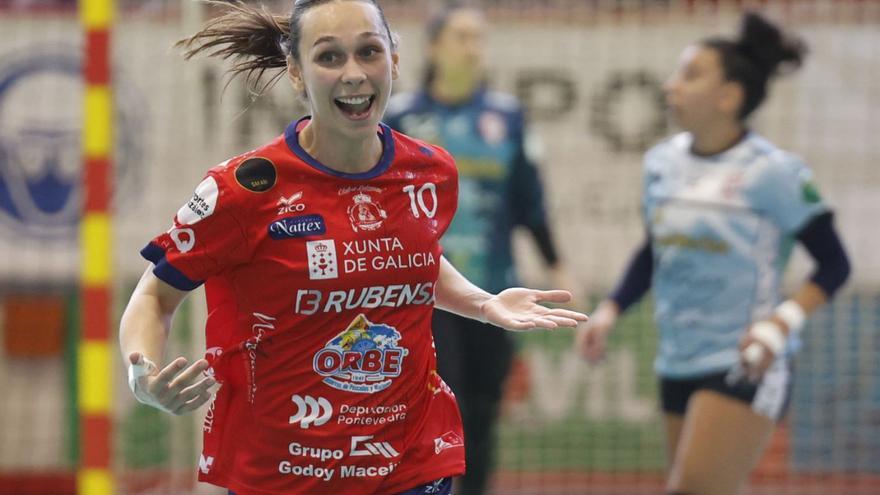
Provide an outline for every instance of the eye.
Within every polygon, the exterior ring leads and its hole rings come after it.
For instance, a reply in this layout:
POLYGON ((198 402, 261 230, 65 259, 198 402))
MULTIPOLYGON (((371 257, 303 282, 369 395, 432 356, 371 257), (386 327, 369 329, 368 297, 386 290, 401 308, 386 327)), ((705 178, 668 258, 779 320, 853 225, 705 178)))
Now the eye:
POLYGON ((316 62, 323 64, 332 64, 336 63, 340 61, 342 57, 338 52, 332 51, 326 51, 319 54, 316 58, 316 62))
POLYGON ((358 52, 361 57, 368 58, 372 57, 382 52, 381 48, 374 46, 368 46, 363 48, 358 52))

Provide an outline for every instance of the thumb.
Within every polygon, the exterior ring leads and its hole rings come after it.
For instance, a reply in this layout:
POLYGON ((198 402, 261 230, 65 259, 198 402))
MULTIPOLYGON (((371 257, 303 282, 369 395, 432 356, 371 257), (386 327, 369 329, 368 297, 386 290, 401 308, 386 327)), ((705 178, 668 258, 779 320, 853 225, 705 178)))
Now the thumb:
POLYGON ((143 356, 144 355, 139 352, 135 351, 136 352, 131 352, 128 357, 131 365, 142 365, 143 363, 143 356))

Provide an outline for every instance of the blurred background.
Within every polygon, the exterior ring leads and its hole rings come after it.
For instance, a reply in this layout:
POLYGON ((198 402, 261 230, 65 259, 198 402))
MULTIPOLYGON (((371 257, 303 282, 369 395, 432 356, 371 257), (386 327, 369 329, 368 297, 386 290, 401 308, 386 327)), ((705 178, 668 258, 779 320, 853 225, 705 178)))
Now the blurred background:
MULTIPOLYGON (((563 256, 586 291, 577 298, 585 310, 609 290, 643 234, 639 211, 642 152, 673 131, 665 119, 661 86, 685 45, 708 34, 733 34, 743 8, 759 8, 808 40, 812 52, 802 70, 777 82, 752 126, 781 147, 799 153, 813 169, 823 196, 832 206, 856 270, 840 297, 810 320, 796 365, 796 386, 790 413, 754 476, 751 494, 880 494, 880 194, 880 0, 830 0, 484 0, 490 23, 488 63, 492 88, 518 95, 543 146, 541 165, 551 215, 563 256)), ((72 494, 84 443, 78 432, 77 342, 82 329, 79 238, 82 203, 83 57, 84 35, 74 0, 0 0, 0 453, 0 494, 72 494)), ((288 122, 303 114, 285 81, 257 100, 236 80, 225 89, 224 66, 203 59, 185 63, 172 42, 195 31, 212 10, 191 0, 117 0, 112 36, 113 149, 111 280, 113 326, 146 263, 137 253, 156 233, 163 231, 208 168, 280 134, 288 122)), ((625 317, 612 337, 610 356, 601 366, 589 367, 573 354, 571 332, 518 335, 518 354, 507 382, 500 430, 498 464, 492 485, 494 494, 660 494, 665 462, 652 364, 655 342, 649 299, 625 317)), ((118 494, 224 493, 196 483, 202 422, 199 414, 176 418, 137 404, 129 392, 112 335, 112 466, 118 494)), ((424 18, 440 0, 386 0, 381 3, 401 40, 400 90, 417 88, 423 66, 424 18)), ((172 337, 173 351, 194 358, 203 352, 204 301, 197 291, 178 312, 172 337)), ((529 285, 549 284, 531 244, 518 238, 516 256, 529 285)), ((805 277, 810 267, 800 252, 787 275, 792 285, 805 277)), ((280 13, 289 11, 289 2, 261 2, 280 13)))

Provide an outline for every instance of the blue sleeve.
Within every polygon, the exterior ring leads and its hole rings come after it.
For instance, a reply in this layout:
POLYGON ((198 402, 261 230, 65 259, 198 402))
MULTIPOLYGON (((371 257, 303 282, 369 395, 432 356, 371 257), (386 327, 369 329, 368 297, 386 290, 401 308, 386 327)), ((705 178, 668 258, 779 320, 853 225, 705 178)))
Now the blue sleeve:
POLYGON ((799 160, 787 155, 785 158, 772 160, 758 169, 751 192, 754 204, 768 215, 771 220, 785 233, 794 235, 799 231, 814 217, 827 211, 827 207, 822 200, 812 180, 812 172, 799 160))
POLYGON ((615 289, 608 297, 618 305, 621 313, 639 300, 650 290, 653 270, 653 251, 651 245, 650 237, 646 237, 644 242, 632 257, 622 278, 615 289))
POLYGON ((816 217, 811 221, 798 233, 797 237, 818 265, 809 279, 824 291, 827 298, 831 299, 836 292, 846 281, 851 271, 850 263, 842 242, 833 225, 833 215, 830 211, 816 217))
POLYGON ((514 224, 526 227, 533 237, 545 262, 550 266, 554 266, 558 261, 558 255, 550 228, 544 200, 543 185, 538 168, 530 156, 528 151, 520 115, 515 138, 516 152, 511 175, 511 182, 510 207, 513 214, 514 224))

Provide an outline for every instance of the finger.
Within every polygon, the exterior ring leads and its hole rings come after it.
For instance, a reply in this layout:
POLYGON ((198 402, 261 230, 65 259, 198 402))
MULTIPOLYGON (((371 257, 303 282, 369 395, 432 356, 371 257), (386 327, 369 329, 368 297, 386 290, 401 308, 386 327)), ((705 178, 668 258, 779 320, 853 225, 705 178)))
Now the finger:
POLYGON ((205 370, 209 367, 209 363, 204 359, 200 359, 191 365, 173 379, 169 385, 169 388, 173 391, 178 391, 188 386, 199 379, 203 374, 205 370))
POLYGON ((553 290, 539 291, 535 290, 535 297, 537 301, 545 302, 564 303, 571 301, 572 296, 570 292, 565 290, 553 290))
POLYGON ((518 331, 519 330, 528 330, 536 327, 535 321, 522 320, 518 319, 509 319, 501 326, 506 329, 518 331))
POLYGON ((742 354, 743 362, 750 368, 757 367, 763 360, 766 351, 762 345, 756 342, 751 342, 745 349, 742 354))
POLYGON ((544 317, 534 317, 532 320, 538 328, 539 327, 549 329, 555 329, 559 327, 559 325, 551 319, 544 317))
POLYGON ((214 397, 211 393, 206 391, 176 408, 173 412, 178 415, 193 411, 199 408, 203 405, 210 401, 214 397))
POLYGON ((181 390, 178 396, 182 404, 188 402, 197 396, 207 392, 216 382, 213 377, 204 377, 202 380, 181 390))
POLYGON ((550 314, 548 315, 544 315, 544 318, 554 321, 558 327, 572 328, 576 328, 578 326, 579 322, 573 319, 550 314))
POLYGON ((186 367, 187 363, 187 358, 179 357, 160 371, 156 377, 156 382, 159 384, 166 385, 171 382, 178 373, 186 367))
POLYGON ((569 310, 562 308, 553 308, 546 314, 563 317, 579 321, 588 321, 589 319, 588 315, 578 312, 569 310))

